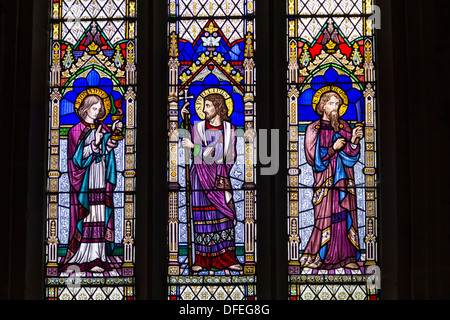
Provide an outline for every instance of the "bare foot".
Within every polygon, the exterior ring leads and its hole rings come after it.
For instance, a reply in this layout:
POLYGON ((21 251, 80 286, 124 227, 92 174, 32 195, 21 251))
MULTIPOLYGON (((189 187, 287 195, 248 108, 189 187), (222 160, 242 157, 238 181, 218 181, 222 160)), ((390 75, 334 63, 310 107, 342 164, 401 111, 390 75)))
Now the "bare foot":
POLYGON ((195 265, 192 267, 192 271, 197 272, 201 271, 203 268, 201 266, 195 265))
POLYGON ((352 262, 354 263, 350 263, 346 265, 345 264, 345 268, 354 269, 358 269, 359 267, 356 263, 352 262))
POLYGON ((90 271, 94 273, 104 272, 104 269, 98 266, 94 267, 90 270, 90 271))
POLYGON ((228 267, 229 270, 237 271, 241 271, 242 270, 242 266, 239 264, 235 264, 228 267))

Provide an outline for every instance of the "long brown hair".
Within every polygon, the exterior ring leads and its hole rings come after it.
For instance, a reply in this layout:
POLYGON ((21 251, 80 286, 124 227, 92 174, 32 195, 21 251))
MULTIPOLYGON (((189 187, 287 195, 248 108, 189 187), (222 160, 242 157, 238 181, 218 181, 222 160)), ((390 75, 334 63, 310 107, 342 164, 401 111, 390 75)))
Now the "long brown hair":
MULTIPOLYGON (((320 100, 316 108, 316 112, 319 116, 323 116, 325 112, 324 107, 327 102, 333 97, 337 98, 339 102, 339 107, 344 103, 342 99, 337 93, 333 92, 327 92, 321 96, 320 100)), ((333 114, 329 115, 330 121, 331 121, 331 125, 336 133, 340 131, 339 124, 339 108, 337 114, 333 114)))
POLYGON ((100 102, 100 104, 101 108, 97 117, 99 119, 103 118, 105 116, 106 112, 102 99, 99 96, 95 95, 87 95, 81 104, 77 112, 78 117, 84 120, 86 117, 88 111, 91 107, 93 105, 99 102, 100 102))
POLYGON ((223 96, 219 94, 210 94, 203 99, 206 101, 210 101, 214 105, 216 112, 222 120, 230 121, 230 119, 228 116, 228 109, 226 105, 225 100, 223 96))

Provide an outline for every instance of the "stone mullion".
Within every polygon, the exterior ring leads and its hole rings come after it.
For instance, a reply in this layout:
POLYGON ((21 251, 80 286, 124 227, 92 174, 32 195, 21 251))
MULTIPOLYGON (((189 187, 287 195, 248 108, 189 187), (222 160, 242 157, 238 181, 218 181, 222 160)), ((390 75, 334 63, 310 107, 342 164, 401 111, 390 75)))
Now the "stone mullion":
POLYGON ((50 115, 50 137, 48 157, 48 194, 47 233, 47 261, 46 276, 56 276, 58 271, 58 246, 59 242, 57 230, 58 230, 58 221, 59 179, 61 175, 59 165, 59 156, 60 150, 59 143, 60 139, 59 124, 60 123, 59 118, 61 95, 58 89, 55 89, 51 92, 49 101, 50 115))
MULTIPOLYGON (((296 274, 300 273, 299 260, 299 248, 300 240, 298 231, 299 223, 299 194, 298 185, 300 172, 299 167, 299 136, 298 127, 299 123, 298 116, 298 101, 299 93, 295 85, 292 85, 288 92, 288 112, 289 116, 288 121, 289 132, 288 153, 289 164, 288 175, 289 204, 288 209, 288 229, 289 245, 288 249, 289 255, 289 274, 296 274)), ((295 63, 291 63, 289 68, 295 68, 289 72, 290 78, 290 82, 295 83, 297 78, 297 71, 295 63)))
POLYGON ((244 70, 244 113, 245 129, 248 131, 244 134, 245 144, 245 162, 244 166, 245 176, 245 182, 244 186, 245 192, 245 198, 244 237, 245 237, 244 244, 245 257, 244 270, 244 275, 251 275, 256 273, 256 250, 255 246, 256 234, 256 194, 254 189, 256 184, 255 177, 255 165, 256 167, 255 156, 256 147, 255 140, 255 130, 256 126, 255 119, 255 97, 254 74, 255 70, 254 53, 254 39, 252 31, 252 24, 247 25, 247 33, 245 37, 244 60, 243 64, 244 70))
POLYGON ((366 243, 366 265, 374 265, 376 260, 377 245, 376 240, 376 187, 376 152, 375 147, 376 143, 375 138, 375 120, 374 116, 375 112, 374 108, 375 102, 374 91, 369 83, 364 93, 366 104, 365 141, 365 166, 364 170, 365 178, 365 184, 366 230, 366 236, 364 240, 366 243))
POLYGON ((122 143, 125 143, 125 166, 123 175, 125 179, 125 188, 124 201, 125 205, 124 226, 124 237, 122 240, 124 247, 123 264, 122 266, 123 274, 127 276, 133 276, 134 268, 134 241, 135 219, 135 187, 136 183, 135 179, 136 171, 136 158, 135 154, 136 132, 136 94, 131 86, 130 86, 124 96, 126 117, 125 126, 125 138, 122 143))
MULTIPOLYGON (((179 136, 179 128, 178 119, 179 113, 178 108, 179 100, 178 95, 179 67, 180 65, 178 55, 178 39, 176 34, 172 32, 169 39, 170 43, 168 68, 169 72, 168 77, 169 81, 168 104, 169 137, 168 182, 170 191, 169 193, 168 242, 169 255, 168 268, 168 274, 175 276, 180 274, 180 265, 178 260, 179 254, 179 227, 178 206, 179 174, 178 170, 179 154, 178 144, 179 136)), ((186 169, 186 175, 190 174, 186 169)))

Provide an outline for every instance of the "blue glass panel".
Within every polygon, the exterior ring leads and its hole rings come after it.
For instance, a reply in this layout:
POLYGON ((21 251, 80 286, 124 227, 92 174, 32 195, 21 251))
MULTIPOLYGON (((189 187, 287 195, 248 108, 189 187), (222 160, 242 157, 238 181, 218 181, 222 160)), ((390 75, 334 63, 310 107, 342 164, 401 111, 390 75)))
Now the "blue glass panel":
POLYGON ((79 122, 80 120, 76 114, 75 113, 71 113, 60 117, 60 124, 63 125, 72 125, 75 123, 79 122))
POLYGON ((312 80, 311 85, 311 87, 315 90, 317 91, 318 90, 321 88, 327 83, 325 78, 322 76, 317 76, 312 80))
POLYGON ((73 103, 76 99, 78 95, 74 92, 72 91, 67 92, 64 96, 64 100, 65 99, 73 103))
POLYGON ((74 103, 66 99, 63 99, 61 102, 61 108, 60 112, 61 116, 63 116, 74 112, 74 103))
POLYGON ((347 91, 351 89, 352 87, 352 83, 351 79, 347 76, 342 75, 338 77, 337 82, 341 88, 345 91, 347 91))
POLYGON ((233 46, 230 51, 230 56, 231 60, 236 61, 240 59, 240 55, 242 51, 243 51, 238 43, 233 46))
POLYGON ((222 81, 220 81, 220 88, 226 91, 231 95, 232 93, 233 89, 232 85, 228 82, 222 81))
POLYGON ((332 68, 329 68, 325 74, 325 79, 326 79, 328 83, 335 83, 338 78, 338 73, 332 68))
POLYGON ((353 88, 349 90, 348 89, 347 93, 349 101, 350 102, 354 104, 355 103, 362 97, 362 93, 358 90, 353 88))
POLYGON ((307 106, 300 106, 299 109, 299 120, 302 121, 311 121, 319 119, 319 118, 311 106, 311 105, 307 106))
POLYGON ((87 83, 91 86, 98 86, 100 81, 100 75, 94 70, 93 70, 87 75, 86 80, 87 78, 87 83))
POLYGON ((109 95, 110 95, 113 88, 112 87, 112 81, 110 79, 106 78, 102 78, 99 83, 99 87, 103 90, 109 95))
POLYGON ((216 76, 215 76, 211 74, 206 77, 204 81, 205 87, 218 87, 219 85, 219 81, 216 76))
POLYGON ((87 82, 86 78, 80 78, 76 80, 75 79, 73 86, 74 86, 73 90, 77 93, 77 95, 83 91, 88 86, 88 82, 87 82))
POLYGON ((299 105, 307 106, 311 106, 312 104, 312 99, 315 93, 315 90, 314 90, 309 89, 302 93, 302 94, 299 99, 299 105))
POLYGON ((236 93, 232 93, 231 96, 233 100, 234 106, 234 111, 239 112, 243 112, 244 106, 242 98, 242 96, 236 93))
POLYGON ((122 99, 122 95, 118 92, 116 91, 112 91, 112 93, 111 94, 114 100, 114 101, 122 99))
POLYGON ((193 58, 194 50, 191 43, 183 41, 180 41, 179 44, 179 51, 181 60, 192 60, 193 58))
POLYGON ((244 125, 244 117, 243 113, 237 112, 233 112, 233 114, 231 116, 231 121, 235 126, 239 127, 244 125))

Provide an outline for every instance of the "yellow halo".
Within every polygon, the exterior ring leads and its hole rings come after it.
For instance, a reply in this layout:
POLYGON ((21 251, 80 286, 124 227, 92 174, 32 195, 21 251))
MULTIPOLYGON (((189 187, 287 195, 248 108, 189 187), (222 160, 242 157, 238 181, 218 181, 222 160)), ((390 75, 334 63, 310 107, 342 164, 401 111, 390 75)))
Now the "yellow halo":
POLYGON ((339 109, 339 114, 341 118, 346 112, 347 112, 349 103, 348 98, 344 90, 336 86, 325 86, 321 88, 315 93, 315 94, 312 100, 312 107, 317 114, 316 109, 316 108, 323 94, 330 92, 334 92, 340 96, 343 102, 339 109))
POLYGON ((80 93, 75 101, 75 111, 77 111, 80 106, 85 98, 89 95, 96 95, 102 99, 103 104, 105 108, 105 116, 97 120, 103 120, 107 117, 110 112, 111 108, 111 101, 107 93, 101 89, 97 88, 88 88, 80 93))
POLYGON ((230 117, 233 111, 234 105, 233 106, 233 101, 231 97, 225 90, 218 88, 208 88, 200 93, 197 98, 195 104, 195 109, 198 116, 201 120, 205 120, 205 115, 203 111, 204 103, 204 98, 211 94, 219 94, 223 96, 224 97, 228 112, 228 116, 230 117))

